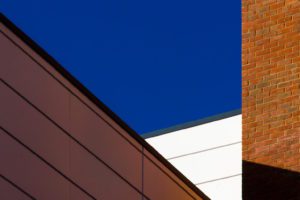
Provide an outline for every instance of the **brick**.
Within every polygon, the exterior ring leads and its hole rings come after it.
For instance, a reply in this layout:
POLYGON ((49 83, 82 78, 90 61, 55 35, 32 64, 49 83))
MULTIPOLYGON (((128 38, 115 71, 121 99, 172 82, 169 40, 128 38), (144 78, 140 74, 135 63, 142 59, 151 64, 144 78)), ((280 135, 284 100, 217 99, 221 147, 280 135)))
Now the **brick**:
MULTIPOLYGON (((300 41, 300 0, 242 0, 242 58, 244 58, 242 62, 242 95, 243 151, 243 160, 287 170, 300 172, 300 41)), ((263 179, 268 180, 263 174, 259 174, 263 179)), ((275 197, 269 199, 276 199, 276 195, 275 197)))

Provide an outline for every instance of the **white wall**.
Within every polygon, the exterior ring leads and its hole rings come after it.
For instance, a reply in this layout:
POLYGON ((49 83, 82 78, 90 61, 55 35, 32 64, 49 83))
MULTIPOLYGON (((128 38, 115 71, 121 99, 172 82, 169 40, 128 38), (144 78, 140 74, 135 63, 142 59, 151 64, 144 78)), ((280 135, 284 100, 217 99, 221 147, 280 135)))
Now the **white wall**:
POLYGON ((241 115, 237 115, 235 116, 188 128, 157 136, 146 139, 149 143, 180 171, 207 195, 213 200, 240 200, 242 195, 241 190, 242 157, 241 152, 241 140, 242 130, 241 115))

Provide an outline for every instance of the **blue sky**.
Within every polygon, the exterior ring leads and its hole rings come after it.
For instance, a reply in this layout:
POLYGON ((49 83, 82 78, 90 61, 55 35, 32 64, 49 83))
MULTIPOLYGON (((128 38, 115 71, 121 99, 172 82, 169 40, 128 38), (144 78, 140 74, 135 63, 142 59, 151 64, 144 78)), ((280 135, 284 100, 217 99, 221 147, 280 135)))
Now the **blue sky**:
POLYGON ((228 1, 218 0, 210 1, 190 0, 192 1, 162 0, 143 1, 139 0, 124 0, 96 1, 42 0, 14 1, 2 0, 0 6, 0 10, 19 27, 67 69, 94 94, 117 114, 130 126, 140 134, 236 109, 241 108, 241 28, 240 1, 236 0, 228 1))

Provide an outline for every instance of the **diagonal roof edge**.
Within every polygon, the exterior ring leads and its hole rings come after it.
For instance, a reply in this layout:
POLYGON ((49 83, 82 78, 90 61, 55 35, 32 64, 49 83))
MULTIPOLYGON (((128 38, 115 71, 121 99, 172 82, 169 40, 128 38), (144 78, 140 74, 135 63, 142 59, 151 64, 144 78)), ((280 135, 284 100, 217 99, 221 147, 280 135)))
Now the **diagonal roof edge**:
POLYGON ((173 126, 167 128, 154 131, 142 134, 141 136, 145 139, 149 138, 166 134, 176 131, 185 129, 200 125, 212 122, 235 116, 241 114, 241 109, 238 109, 234 110, 215 115, 209 117, 203 118, 197 120, 184 123, 173 126))
POLYGON ((40 56, 46 61, 57 71, 73 85, 81 92, 92 102, 100 109, 103 111, 111 118, 132 137, 139 143, 147 150, 156 158, 167 168, 172 172, 195 193, 205 200, 210 200, 210 198, 208 197, 188 179, 180 172, 159 153, 150 145, 136 132, 130 127, 118 116, 101 101, 90 91, 72 75, 57 61, 27 35, 21 30, 0 11, 0 22, 2 23, 40 56))

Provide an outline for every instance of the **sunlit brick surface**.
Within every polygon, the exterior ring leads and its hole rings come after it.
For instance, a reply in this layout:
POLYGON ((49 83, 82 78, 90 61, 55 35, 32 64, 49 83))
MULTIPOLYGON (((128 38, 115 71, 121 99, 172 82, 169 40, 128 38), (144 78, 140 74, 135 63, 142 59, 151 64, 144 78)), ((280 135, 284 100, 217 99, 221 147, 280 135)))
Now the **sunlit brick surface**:
POLYGON ((300 1, 296 0, 277 1, 259 0, 242 0, 242 76, 243 80, 242 85, 243 90, 242 94, 243 106, 243 158, 246 160, 291 170, 300 171, 300 93, 300 57, 299 53, 300 35, 300 1))

